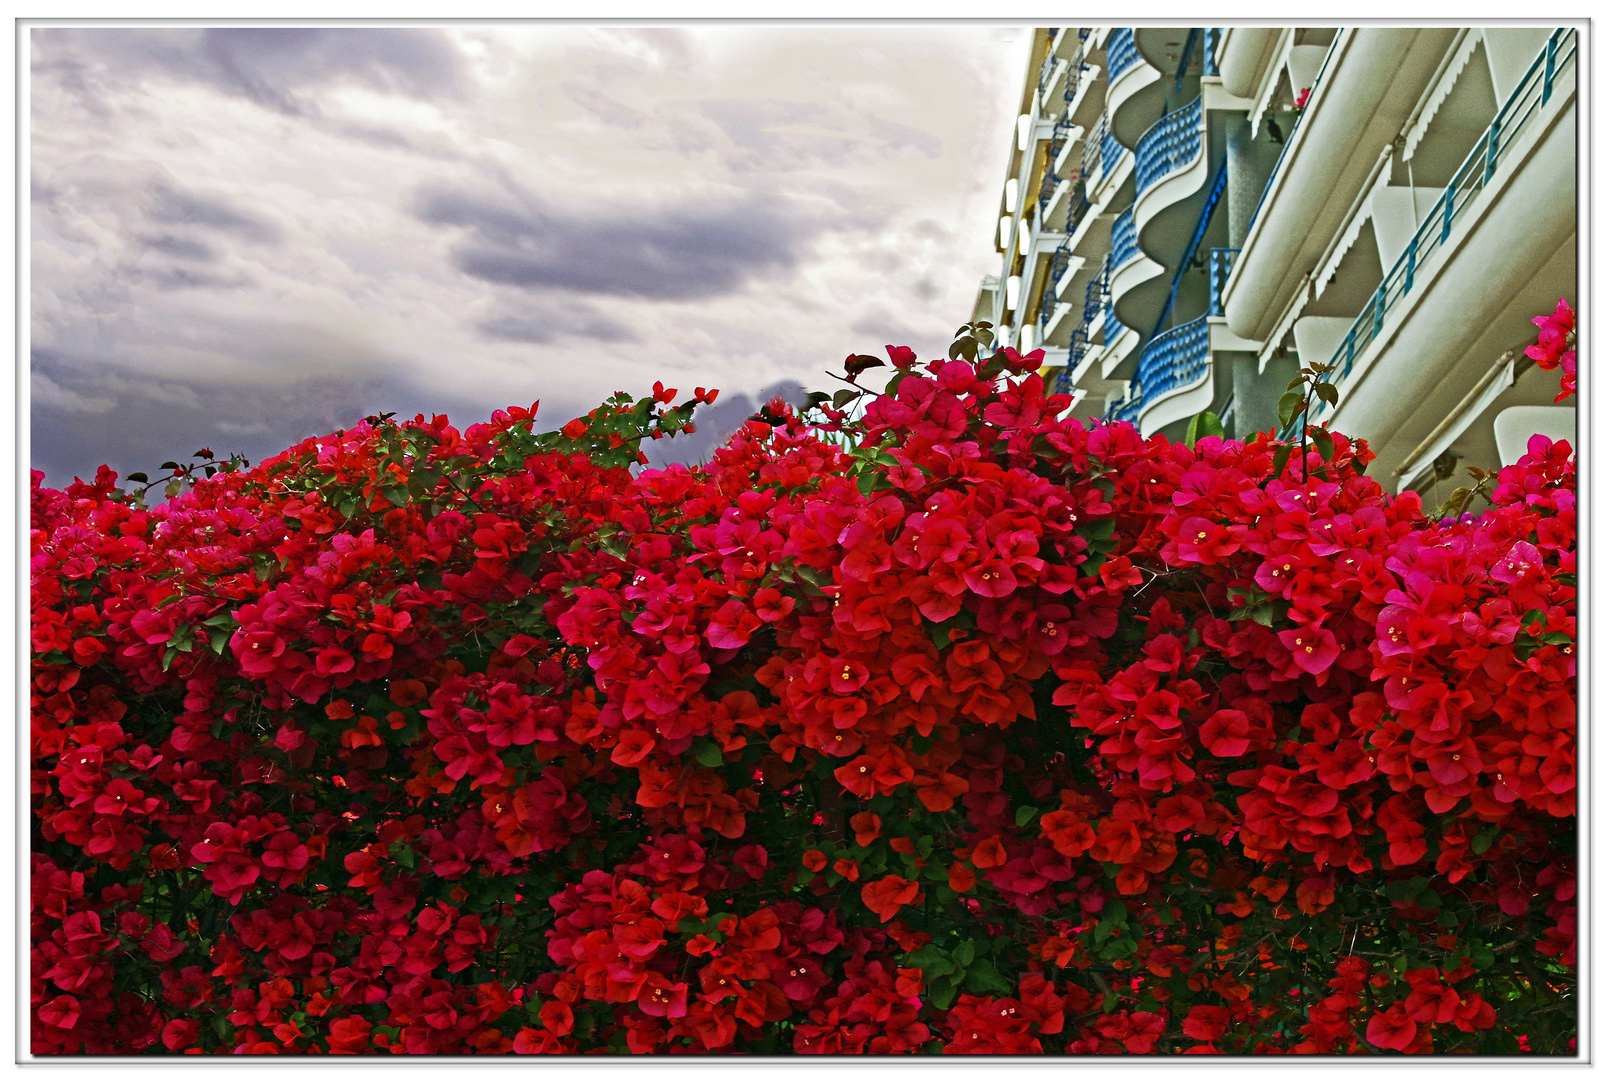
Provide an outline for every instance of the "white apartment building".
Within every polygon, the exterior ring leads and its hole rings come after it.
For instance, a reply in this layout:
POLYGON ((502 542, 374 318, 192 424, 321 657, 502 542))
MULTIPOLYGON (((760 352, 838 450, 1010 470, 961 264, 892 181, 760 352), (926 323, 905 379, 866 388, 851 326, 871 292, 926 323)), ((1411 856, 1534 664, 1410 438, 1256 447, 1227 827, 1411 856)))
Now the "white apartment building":
POLYGON ((1002 343, 1046 350, 1047 366, 1076 398, 1074 416, 1132 420, 1141 431, 1178 437, 1191 416, 1210 408, 1236 437, 1277 426, 1277 400, 1302 363, 1331 363, 1339 403, 1313 417, 1369 442, 1379 457, 1370 470, 1389 490, 1414 489, 1437 501, 1465 479, 1463 465, 1493 468, 1516 459, 1532 431, 1574 439, 1575 409, 1553 404, 1559 373, 1539 370, 1522 352, 1537 336, 1531 318, 1577 298, 1577 32, 1575 28, 1443 27, 1062 28, 1036 31, 1001 202, 1001 274, 983 281, 972 317, 996 323, 1002 343))

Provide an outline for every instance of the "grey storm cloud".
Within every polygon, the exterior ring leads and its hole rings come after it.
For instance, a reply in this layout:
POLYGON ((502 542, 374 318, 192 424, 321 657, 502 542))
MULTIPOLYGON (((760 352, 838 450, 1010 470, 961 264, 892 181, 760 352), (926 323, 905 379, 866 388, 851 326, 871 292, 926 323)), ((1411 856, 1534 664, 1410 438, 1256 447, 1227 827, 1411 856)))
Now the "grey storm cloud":
POLYGON ((584 336, 602 342, 627 342, 636 340, 636 336, 629 328, 601 316, 584 316, 578 319, 545 316, 505 315, 483 321, 478 327, 482 334, 492 339, 529 344, 546 344, 566 335, 584 336))
POLYGON ((216 260, 217 254, 206 244, 170 234, 141 237, 140 241, 146 248, 182 259, 199 262, 211 262, 216 260))
POLYGON ((318 111, 306 93, 337 82, 355 82, 379 90, 418 98, 457 92, 463 82, 458 55, 446 36, 432 30, 401 28, 339 28, 239 27, 231 28, 34 28, 35 71, 53 71, 82 93, 110 79, 156 75, 206 84, 286 114, 299 115, 318 111))
POLYGON ((272 225, 219 199, 205 197, 164 184, 157 184, 154 190, 155 204, 150 214, 152 220, 168 224, 188 224, 225 232, 258 242, 271 242, 279 239, 279 230, 272 225))
POLYGON ((776 210, 755 198, 733 206, 706 206, 651 210, 629 216, 560 213, 526 194, 517 201, 439 187, 420 193, 418 215, 431 224, 467 228, 469 236, 453 253, 456 267, 475 278, 528 290, 557 290, 656 300, 696 300, 736 292, 752 277, 796 265, 801 230, 776 210))
POLYGON ((411 414, 463 403, 437 388, 425 389, 386 373, 299 376, 243 392, 239 385, 172 378, 158 379, 121 366, 59 356, 36 348, 31 355, 31 394, 33 409, 31 463, 60 485, 73 475, 93 475, 89 462, 105 462, 122 475, 141 470, 154 475, 162 460, 185 460, 203 446, 224 457, 237 452, 256 462, 309 436, 349 427, 364 416, 383 410, 411 414))
POLYGON ((944 333, 970 308, 979 276, 999 266, 991 245, 998 151, 1014 123, 1026 30, 585 26, 533 20, 519 25, 331 28, 73 26, 29 28, 29 329, 33 462, 58 484, 105 461, 124 474, 208 448, 259 458, 377 411, 448 413, 462 426, 510 404, 542 399, 542 425, 558 426, 619 389, 707 385, 725 390, 693 435, 651 444, 656 460, 700 460, 773 393, 823 385, 843 355, 900 342, 932 354, 916 330, 944 333))

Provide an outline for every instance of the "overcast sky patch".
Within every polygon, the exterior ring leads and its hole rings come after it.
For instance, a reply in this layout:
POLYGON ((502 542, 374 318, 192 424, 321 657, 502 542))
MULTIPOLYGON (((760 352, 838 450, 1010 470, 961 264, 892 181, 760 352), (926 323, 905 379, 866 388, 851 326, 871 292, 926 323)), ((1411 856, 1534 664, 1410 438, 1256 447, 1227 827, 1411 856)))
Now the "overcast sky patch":
POLYGON ((718 440, 777 386, 821 387, 844 355, 905 343, 933 356, 971 309, 979 277, 997 269, 990 238, 1026 51, 1027 30, 981 26, 797 27, 722 25, 640 28, 498 23, 435 28, 55 28, 30 30, 31 328, 34 460, 56 483, 106 462, 125 474, 204 446, 259 456, 374 412, 447 412, 463 427, 508 404, 542 400, 542 426, 556 427, 619 389, 645 394, 655 381, 722 388, 722 406, 698 431, 718 440))

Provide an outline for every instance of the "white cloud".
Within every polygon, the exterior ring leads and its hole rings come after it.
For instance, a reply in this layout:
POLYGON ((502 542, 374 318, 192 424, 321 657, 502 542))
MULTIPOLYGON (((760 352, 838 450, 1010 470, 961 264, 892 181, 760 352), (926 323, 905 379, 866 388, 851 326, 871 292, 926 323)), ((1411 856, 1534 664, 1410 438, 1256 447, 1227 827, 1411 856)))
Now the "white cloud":
POLYGON ((88 415, 98 415, 108 413, 117 407, 117 401, 113 398, 85 395, 63 387, 41 372, 33 371, 30 378, 31 404, 36 407, 63 412, 88 415))

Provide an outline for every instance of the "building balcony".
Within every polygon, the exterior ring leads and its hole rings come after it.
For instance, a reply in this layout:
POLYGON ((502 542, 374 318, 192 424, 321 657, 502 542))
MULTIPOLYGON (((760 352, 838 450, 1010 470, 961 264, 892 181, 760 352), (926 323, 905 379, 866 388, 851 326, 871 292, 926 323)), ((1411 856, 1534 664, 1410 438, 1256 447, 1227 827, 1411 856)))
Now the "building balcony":
MULTIPOLYGON (((1117 216, 1112 226, 1109 280, 1112 320, 1141 333, 1141 328, 1148 329, 1156 319, 1166 298, 1167 284, 1165 266, 1146 257, 1140 246, 1134 219, 1134 208, 1130 207, 1117 216)), ((1103 378, 1125 377, 1130 373, 1123 367, 1128 355, 1109 355, 1103 367, 1103 378)), ((1118 335, 1110 334, 1105 338, 1108 343, 1117 340, 1118 335)))
MULTIPOLYGON (((1197 226, 1210 195, 1209 143, 1206 117, 1199 98, 1163 117, 1143 135, 1136 153, 1134 219, 1140 248, 1151 260, 1172 268, 1189 255, 1191 246, 1198 241, 1197 226)), ((1151 322, 1141 328, 1151 330, 1151 322)))
MULTIPOLYGON (((1336 384, 1341 396, 1334 410, 1319 410, 1314 419, 1329 418, 1338 429, 1370 439, 1385 469, 1414 463, 1401 461, 1451 414, 1495 356, 1535 335, 1529 318, 1575 292, 1576 194, 1574 169, 1559 166, 1576 160, 1576 33, 1566 28, 1553 33, 1445 189, 1437 197, 1360 312, 1349 323, 1330 319, 1328 341, 1319 333, 1312 357, 1335 365, 1326 378, 1336 384)), ((1492 408, 1528 403, 1494 400, 1492 408)))
MULTIPOLYGON (((1239 256, 1225 289, 1225 315, 1236 336, 1267 342, 1291 312, 1290 307, 1346 220, 1351 205, 1374 175, 1380 148, 1391 146, 1435 75, 1457 33, 1453 28, 1363 27, 1337 32, 1320 63, 1298 123, 1291 131, 1253 213, 1239 256)), ((1236 29, 1224 47, 1225 86, 1234 94, 1231 78, 1267 60, 1241 65, 1235 62, 1241 30, 1236 29)), ((1247 46, 1273 44, 1247 38, 1247 46)), ((1264 84, 1277 84, 1264 73, 1264 84)))
POLYGON ((1141 198, 1161 181, 1184 171, 1202 157, 1206 134, 1200 98, 1168 114, 1150 127, 1140 139, 1135 150, 1135 175, 1137 199, 1141 198))
POLYGON ((1132 28, 1113 30, 1106 43, 1107 79, 1105 107, 1111 129, 1121 146, 1133 148, 1151 120, 1162 112, 1166 89, 1163 73, 1145 61, 1135 44, 1135 32, 1132 28))
POLYGON ((1138 407, 1137 424, 1143 434, 1148 435, 1176 421, 1190 417, 1211 405, 1214 396, 1212 355, 1207 317, 1203 316, 1157 335, 1140 351, 1136 377, 1138 407))
POLYGON ((1113 137, 1108 126, 1108 119, 1104 114, 1084 140, 1082 170, 1086 189, 1092 202, 1102 202, 1109 196, 1107 189, 1125 182, 1132 171, 1132 154, 1113 137))
POLYGON ((1131 28, 1118 28, 1111 31, 1106 42, 1106 53, 1109 78, 1114 81, 1120 78, 1141 61, 1141 57, 1135 43, 1135 30, 1131 28))

